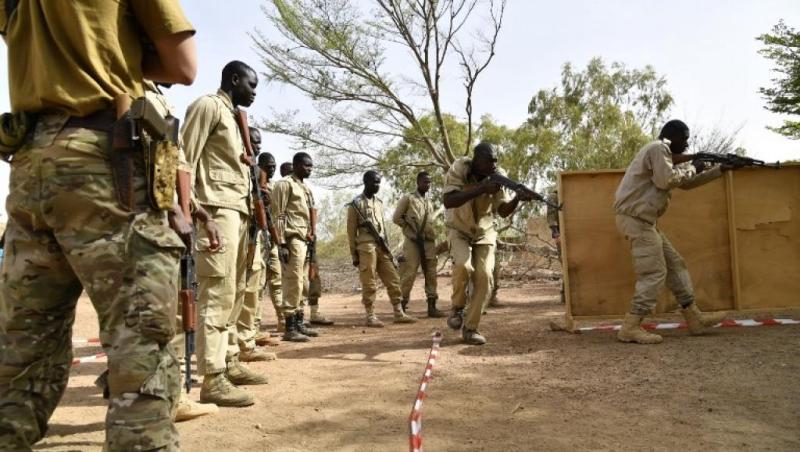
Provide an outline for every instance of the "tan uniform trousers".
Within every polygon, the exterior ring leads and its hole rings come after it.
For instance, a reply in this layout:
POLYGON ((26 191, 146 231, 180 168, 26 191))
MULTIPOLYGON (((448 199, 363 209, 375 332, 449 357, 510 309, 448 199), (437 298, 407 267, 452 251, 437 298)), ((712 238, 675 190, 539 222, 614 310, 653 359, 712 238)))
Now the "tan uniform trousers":
MULTIPOLYGON (((400 265, 402 298, 408 299, 416 278, 417 270, 421 265, 421 259, 419 251, 415 241, 406 237, 403 244, 404 262, 400 265)), ((425 280, 425 293, 427 298, 437 298, 437 288, 436 271, 437 263, 435 245, 433 241, 424 241, 426 268, 423 272, 425 280)))
MULTIPOLYGON (((265 268, 261 275, 260 285, 262 289, 261 298, 263 298, 263 291, 264 287, 268 290, 272 304, 277 316, 280 312, 280 307, 282 303, 281 272, 281 267, 278 252, 278 245, 273 245, 270 249, 265 264, 265 268)), ((255 315, 255 322, 258 328, 262 323, 262 304, 258 303, 255 315)))
POLYGON ((450 243, 450 252, 453 259, 452 278, 451 276, 453 290, 451 304, 454 309, 463 308, 468 305, 465 317, 464 328, 477 331, 484 305, 490 296, 493 283, 493 273, 495 262, 495 244, 473 244, 455 230, 450 230, 448 236, 450 243), (472 282, 471 286, 469 303, 467 303, 468 286, 472 282))
POLYGON ((197 278, 199 285, 197 305, 198 323, 196 342, 199 375, 207 375, 221 372, 226 369, 226 359, 238 354, 238 347, 236 323, 244 301, 246 281, 247 247, 249 217, 235 210, 208 206, 206 208, 216 223, 224 245, 220 251, 212 253, 207 250, 208 239, 203 228, 199 229, 198 250, 196 254, 197 278))
POLYGON ((304 294, 304 286, 308 271, 307 252, 307 242, 303 239, 296 237, 287 240, 289 252, 289 262, 281 265, 281 283, 283 294, 280 310, 284 317, 293 315, 297 310, 301 308, 304 294))
POLYGON ((246 283, 244 299, 240 313, 236 321, 237 339, 238 346, 240 350, 253 350, 256 346, 255 341, 255 337, 258 332, 259 325, 257 322, 257 315, 260 305, 263 289, 264 264, 263 257, 264 238, 263 233, 259 232, 254 253, 254 257, 249 276, 246 283))
POLYGON ((386 288, 391 305, 395 305, 401 302, 400 280, 398 272, 394 265, 390 256, 384 251, 378 248, 374 242, 362 242, 357 245, 357 250, 359 258, 359 276, 362 287, 362 302, 366 308, 373 306, 376 298, 377 288, 377 281, 379 277, 386 288))
POLYGON ((637 315, 649 315, 656 306, 658 294, 665 281, 667 286, 681 306, 686 307, 694 302, 693 289, 689 273, 684 261, 663 233, 658 230, 656 226, 635 218, 623 215, 616 215, 616 224, 618 229, 630 243, 633 265, 637 278, 634 294, 631 305, 631 313, 637 315))

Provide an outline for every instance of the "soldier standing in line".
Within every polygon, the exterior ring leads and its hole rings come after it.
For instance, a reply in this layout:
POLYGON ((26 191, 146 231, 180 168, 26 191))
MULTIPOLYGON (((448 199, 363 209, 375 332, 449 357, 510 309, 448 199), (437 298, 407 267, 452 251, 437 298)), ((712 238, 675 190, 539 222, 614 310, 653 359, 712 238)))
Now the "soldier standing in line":
POLYGON ((271 202, 272 215, 277 224, 279 256, 283 266, 281 270, 283 297, 281 308, 285 330, 282 340, 298 342, 307 342, 310 336, 318 336, 318 331, 305 327, 302 301, 304 286, 308 271, 307 248, 308 243, 314 240, 311 224, 311 211, 314 207, 313 194, 304 181, 311 175, 313 164, 311 157, 301 151, 293 156, 293 173, 276 183, 272 191, 271 202))
POLYGON ((358 268, 360 281, 362 286, 362 300, 366 313, 366 327, 383 327, 384 325, 374 313, 374 305, 377 289, 377 278, 381 279, 386 288, 394 313, 394 323, 414 323, 417 319, 405 313, 402 306, 402 296, 397 268, 388 246, 382 201, 375 196, 379 190, 382 176, 375 171, 366 171, 363 176, 364 190, 348 205, 347 218, 347 231, 351 256, 353 265, 358 268))
POLYGON ((633 265, 637 278, 630 311, 625 317, 622 327, 617 336, 619 341, 646 344, 660 343, 664 339, 659 335, 645 331, 641 326, 642 319, 651 313, 656 306, 658 293, 665 282, 679 303, 691 334, 702 334, 706 328, 724 320, 724 313, 702 313, 696 304, 690 275, 683 259, 667 238, 656 226, 657 219, 667 210, 671 190, 675 188, 688 189, 694 188, 721 176, 723 168, 717 165, 706 172, 702 162, 695 164, 676 162, 687 149, 690 135, 688 126, 680 120, 671 120, 664 125, 657 140, 642 147, 627 169, 615 195, 614 207, 617 228, 630 243, 633 265))
POLYGON ((417 174, 416 182, 417 188, 415 192, 403 195, 397 205, 392 218, 393 222, 402 228, 404 236, 403 251, 404 261, 401 265, 401 282, 402 306, 405 311, 409 302, 410 293, 419 267, 422 266, 425 283, 425 290, 427 301, 427 316, 434 318, 444 317, 445 314, 439 311, 436 306, 438 298, 436 273, 438 260, 436 253, 436 237, 433 225, 435 221, 435 212, 432 202, 425 197, 431 186, 431 177, 425 170, 417 174))
POLYGON ((253 102, 258 79, 254 70, 241 61, 232 61, 223 68, 220 88, 216 94, 202 96, 188 107, 182 133, 187 159, 193 171, 195 198, 206 209, 217 224, 224 241, 218 251, 209 250, 209 239, 201 230, 197 240, 198 318, 197 351, 198 372, 204 376, 199 400, 223 406, 248 406, 254 403, 254 397, 236 386, 267 384, 267 376, 252 371, 238 359, 239 352, 236 321, 245 296, 248 232, 250 221, 250 196, 249 161, 245 157, 244 143, 235 117, 238 105, 249 106, 253 102))
MULTIPOLYGON (((548 225, 551 231, 551 237, 555 244, 559 261, 559 266, 561 263, 561 246, 560 229, 558 209, 552 206, 558 206, 558 192, 556 187, 548 197, 549 204, 547 204, 546 211, 546 217, 548 225)), ((560 299, 562 304, 565 303, 565 287, 563 277, 562 277, 560 293, 560 299)))
MULTIPOLYGON (((282 302, 281 274, 277 242, 270 240, 268 249, 262 250, 261 258, 264 264, 264 271, 261 276, 260 286, 262 294, 258 297, 263 299, 263 291, 268 291, 277 319, 277 328, 279 332, 284 332, 284 321, 280 312, 280 306, 282 302)), ((276 170, 276 162, 273 155, 268 152, 263 152, 258 155, 258 165, 260 169, 261 190, 265 197, 266 208, 271 209, 272 180, 276 170)), ((275 345, 270 339, 269 333, 261 331, 262 315, 262 306, 259 302, 255 317, 257 333, 255 339, 256 344, 261 346, 268 345, 275 345)))
MULTIPOLYGON (((246 362, 269 361, 277 359, 276 354, 256 348, 258 344, 257 337, 260 333, 260 307, 264 284, 265 270, 264 253, 272 244, 263 231, 257 230, 256 235, 256 245, 252 262, 246 284, 244 301, 236 322, 238 342, 240 351, 238 360, 246 362)), ((259 154, 261 146, 261 135, 258 129, 250 126, 249 130, 251 145, 255 156, 259 154)), ((261 183, 263 173, 259 170, 259 181, 264 199, 265 207, 269 207, 268 187, 266 182, 261 183)), ((274 173, 274 160, 272 169, 274 173)), ((269 177, 265 177, 268 182, 269 177)))
POLYGON ((482 311, 493 284, 491 271, 494 267, 496 242, 495 214, 505 218, 513 213, 519 202, 534 199, 522 190, 513 198, 498 184, 491 181, 488 176, 496 172, 504 174, 496 165, 497 158, 493 147, 487 143, 480 143, 474 148, 473 157, 462 157, 452 164, 446 175, 444 193, 445 218, 453 261, 452 278, 452 313, 447 322, 452 329, 462 329, 463 342, 473 345, 483 345, 487 340, 477 331, 482 311), (465 320, 464 308, 467 304, 467 287, 471 281, 472 287, 465 320))
POLYGON ((285 162, 280 165, 279 171, 282 178, 291 175, 293 172, 293 166, 292 162, 285 162))
POLYGON ((149 202, 148 191, 139 145, 127 135, 130 100, 144 95, 143 79, 190 85, 196 73, 194 31, 176 0, 98 2, 83 0, 68 2, 0 0, 0 32, 8 46, 9 95, 13 112, 3 118, 0 152, 10 163, 10 190, 6 205, 9 217, 0 291, 0 450, 28 450, 45 435, 49 420, 67 385, 72 361, 71 332, 78 298, 85 288, 98 314, 101 344, 108 356, 106 435, 104 449, 111 451, 146 450, 179 450, 179 436, 171 417, 179 396, 179 369, 173 348, 168 344, 174 335, 177 298, 178 263, 185 244, 168 226, 168 215, 187 241, 191 231, 176 204, 171 213, 149 202), (152 50, 142 47, 143 39, 153 43, 152 50), (112 151, 112 128, 117 138, 112 151))

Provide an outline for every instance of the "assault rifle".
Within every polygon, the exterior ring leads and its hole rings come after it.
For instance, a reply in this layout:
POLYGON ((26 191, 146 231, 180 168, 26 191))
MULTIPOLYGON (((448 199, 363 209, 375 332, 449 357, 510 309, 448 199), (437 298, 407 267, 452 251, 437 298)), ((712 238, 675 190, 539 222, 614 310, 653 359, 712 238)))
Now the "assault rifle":
POLYGON ((531 195, 534 200, 541 202, 554 209, 558 210, 562 210, 564 204, 558 205, 549 201, 542 195, 522 184, 498 173, 493 173, 488 176, 489 180, 509 189, 515 191, 521 191, 531 195))
POLYGON ((319 278, 319 268, 316 259, 316 237, 317 215, 317 208, 310 208, 310 221, 313 240, 309 241, 308 245, 309 269, 309 282, 319 278))
POLYGON ((192 383, 191 374, 191 358, 195 351, 194 340, 196 324, 196 293, 198 285, 195 273, 195 263, 191 247, 187 247, 180 260, 180 267, 181 285, 179 293, 179 297, 181 304, 182 325, 185 337, 185 379, 184 383, 187 393, 190 392, 192 383))
POLYGON ((737 168, 752 166, 765 167, 780 169, 780 162, 770 163, 766 163, 762 160, 753 159, 748 157, 736 155, 732 153, 722 154, 705 153, 701 152, 692 155, 692 160, 712 164, 720 164, 737 168))
POLYGON ((355 211, 360 218, 360 222, 359 226, 365 227, 370 235, 372 236, 380 248, 388 254, 392 263, 396 268, 398 267, 387 241, 386 237, 381 235, 377 230, 372 222, 366 218, 358 207, 356 202, 358 197, 348 203, 355 211))
POLYGON ((251 226, 251 232, 247 250, 247 272, 249 276, 255 257, 255 253, 257 241, 257 236, 259 231, 268 231, 268 226, 267 213, 261 191, 255 158, 250 141, 248 121, 246 112, 238 109, 235 118, 244 146, 245 153, 250 161, 249 165, 250 174, 251 196, 253 204, 253 223, 251 226))

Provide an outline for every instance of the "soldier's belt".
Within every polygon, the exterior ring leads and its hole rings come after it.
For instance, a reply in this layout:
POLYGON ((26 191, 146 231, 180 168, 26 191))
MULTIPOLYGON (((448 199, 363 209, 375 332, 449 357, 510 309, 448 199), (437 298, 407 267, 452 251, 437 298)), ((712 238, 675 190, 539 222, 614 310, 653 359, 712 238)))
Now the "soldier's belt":
POLYGON ((82 128, 105 132, 111 132, 113 126, 116 120, 116 115, 114 111, 110 109, 105 110, 100 110, 83 117, 70 117, 67 121, 64 127, 82 128))

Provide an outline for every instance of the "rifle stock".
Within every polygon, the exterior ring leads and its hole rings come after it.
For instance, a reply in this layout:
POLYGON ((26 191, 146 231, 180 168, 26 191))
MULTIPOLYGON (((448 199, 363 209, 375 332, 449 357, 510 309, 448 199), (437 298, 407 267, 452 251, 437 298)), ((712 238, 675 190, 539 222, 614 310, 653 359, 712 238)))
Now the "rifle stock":
MULTIPOLYGON (((260 230, 266 230, 268 227, 267 218, 267 214, 260 188, 258 175, 255 163, 249 165, 253 206, 253 214, 254 220, 260 230)), ((250 141, 248 121, 246 112, 242 110, 237 110, 236 120, 244 146, 246 155, 254 162, 255 158, 250 141)))
POLYGON ((310 217, 311 229, 313 240, 310 241, 308 245, 309 255, 309 281, 315 280, 319 278, 319 269, 316 260, 316 228, 318 219, 317 216, 317 208, 310 208, 310 217))

